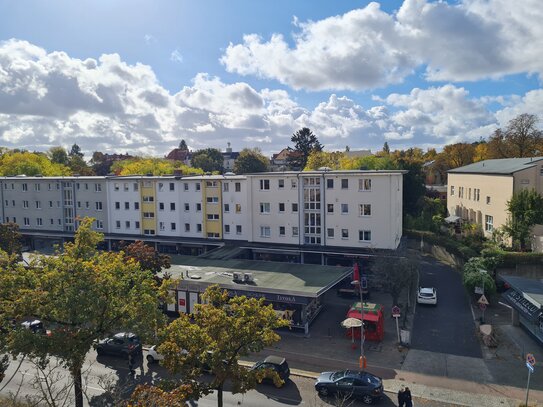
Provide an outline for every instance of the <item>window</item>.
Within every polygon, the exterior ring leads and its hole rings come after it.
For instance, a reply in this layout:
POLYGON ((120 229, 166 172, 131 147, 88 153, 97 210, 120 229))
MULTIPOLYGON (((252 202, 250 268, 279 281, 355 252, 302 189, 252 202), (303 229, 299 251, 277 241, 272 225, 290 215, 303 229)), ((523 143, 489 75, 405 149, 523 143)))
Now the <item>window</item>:
POLYGON ((236 225, 236 234, 240 235, 241 233, 242 235, 242 225, 236 225))
POLYGON ((211 187, 216 188, 217 186, 217 181, 206 181, 206 187, 211 187))
POLYGON ((207 197, 206 200, 207 203, 211 203, 216 204, 219 202, 219 198, 217 197, 207 197))
POLYGON ((220 238, 220 234, 218 233, 208 232, 207 235, 208 238, 220 238))
POLYGON ((125 227, 126 229, 130 229, 130 221, 125 221, 125 227))
POLYGON ((297 227, 292 227, 292 235, 293 237, 297 237, 299 234, 299 228, 297 227))
POLYGON ((27 200, 23 200, 23 208, 25 208, 25 209, 29 207, 29 202, 27 200))
POLYGON ((494 231, 493 230, 493 216, 487 215, 485 215, 485 231, 490 232, 494 231))
POLYGON ((344 189, 348 189, 348 179, 341 179, 341 188, 344 189))
POLYGON ((189 184, 188 183, 184 183, 184 191, 188 191, 189 189, 189 184))
POLYGON ((359 215, 362 216, 371 216, 371 204, 360 204, 359 207, 359 215))
POLYGON ((348 239, 349 237, 349 233, 348 229, 341 229, 341 233, 342 239, 348 239))
POLYGON ((139 210, 139 202, 134 202, 134 210, 139 210))
POLYGON ((196 191, 200 191, 201 190, 201 186, 199 182, 195 184, 195 189, 196 191))
POLYGON ((334 238, 334 228, 327 228, 327 237, 330 238, 334 238))
POLYGON ((229 234, 230 232, 230 225, 224 225, 224 232, 225 234, 229 234))
POLYGON ((284 179, 279 179, 278 182, 278 187, 279 189, 283 189, 284 187, 284 179))
POLYGON ((343 214, 347 214, 348 212, 348 204, 341 204, 341 213, 343 214))
POLYGON ((115 225, 116 229, 120 229, 121 225, 121 221, 117 220, 115 223, 115 225))
POLYGON ((327 212, 329 213, 333 213, 334 211, 334 204, 327 204, 327 212))
POLYGON ((284 212, 285 210, 285 204, 283 203, 279 203, 279 212, 284 212))
POLYGON ((35 203, 36 209, 41 209, 41 201, 36 201, 35 203))
POLYGON ((37 218, 36 221, 37 226, 43 226, 43 219, 41 218, 37 218))
MULTIPOLYGON (((164 185, 163 183, 158 183, 158 188, 159 192, 163 191, 164 185)), ((163 230, 162 228, 161 230, 163 230)))
POLYGON ((296 213, 297 211, 298 213, 298 203, 292 203, 292 212, 296 213))
MULTIPOLYGON (((52 184, 50 183, 48 183, 48 190, 51 191, 52 189, 52 184)), ((6 188, 7 190, 7 184, 5 184, 6 188)))
POLYGON ((120 202, 115 202, 115 208, 116 210, 120 210, 120 202))
POLYGON ((165 230, 165 226, 164 222, 159 222, 159 229, 160 231, 164 231, 165 230))
POLYGON ((280 226, 279 229, 279 235, 281 236, 285 236, 285 228, 284 226, 280 226))
POLYGON ((219 220, 219 214, 207 214, 207 220, 219 220))
POLYGON ((144 229, 144 235, 155 235, 155 230, 153 229, 144 229))
POLYGON ((89 187, 88 183, 85 183, 84 186, 85 186, 85 190, 88 190, 89 188, 89 187))
POLYGON ((96 229, 103 229, 103 221, 101 220, 96 220, 96 229))
POLYGON ((139 221, 135 221, 135 229, 140 229, 140 223, 139 221))
POLYGON ((81 208, 81 202, 79 201, 77 201, 77 207, 80 208, 81 208))
POLYGON ((199 212, 201 211, 201 203, 196 203, 196 211, 199 212))
POLYGON ((27 190, 28 192, 28 185, 25 183, 23 183, 22 186, 22 191, 26 192, 27 190))
POLYGON ((123 183, 123 190, 127 192, 128 190, 129 192, 129 184, 127 183, 123 183))
POLYGON ((172 182, 170 182, 169 185, 169 189, 170 191, 174 191, 175 189, 175 184, 172 182))
POLYGON ((459 187, 459 198, 463 198, 464 187, 459 187))
POLYGON ((260 213, 263 214, 269 214, 270 212, 270 203, 260 203, 260 213))
POLYGON ((295 179, 291 179, 291 187, 292 189, 297 188, 297 180, 295 179))
POLYGON ((175 231, 176 229, 176 224, 175 222, 171 222, 170 225, 170 227, 171 231, 175 231))
POLYGON ((24 226, 30 226, 30 219, 28 217, 25 217, 23 218, 24 226))
POLYGON ((102 202, 95 202, 95 207, 97 211, 102 211, 103 209, 103 207, 102 202))
POLYGON ((228 192, 229 190, 229 183, 226 183, 226 181, 223 185, 223 190, 224 192, 228 192))
POLYGON ((159 202, 159 210, 162 211, 164 210, 164 204, 163 202, 159 202))
POLYGON ((359 230, 359 241, 371 241, 371 231, 367 230, 359 230))
POLYGON ((260 190, 269 190, 270 188, 270 181, 267 179, 261 179, 260 182, 260 190))
POLYGON ((451 185, 450 190, 450 195, 453 196, 455 195, 455 187, 451 185))
POLYGON ((241 204, 236 204, 235 207, 236 213, 239 213, 237 214, 241 213, 241 204))
POLYGON ((334 179, 329 179, 325 180, 327 181, 326 186, 327 184, 327 189, 333 189, 334 187, 334 179))
POLYGON ((114 183, 114 191, 119 191, 120 187, 119 189, 119 185, 118 183, 114 183))
POLYGON ((143 196, 143 202, 154 202, 154 197, 152 196, 143 196))
POLYGON ((154 218, 154 212, 144 212, 143 214, 143 218, 147 219, 151 219, 154 218))
POLYGON ((224 204, 224 212, 227 213, 229 212, 229 204, 224 204))
POLYGON ((136 182, 134 182, 133 185, 133 190, 134 192, 139 191, 139 184, 136 182))
POLYGON ((240 182, 236 182, 235 185, 235 192, 241 192, 241 184, 240 182))
MULTIPOLYGON (((35 184, 34 185, 34 190, 36 191, 40 191, 40 185, 41 184, 37 183, 35 184)), ((78 183, 77 185, 79 185, 78 183)))
POLYGON ((124 208, 125 210, 129 210, 130 207, 129 202, 124 202, 124 208))
POLYGON ((50 218, 50 225, 54 225, 54 219, 52 218, 50 218))
POLYGON ((202 232, 202 226, 201 224, 197 224, 196 226, 197 228, 197 232, 202 232))
MULTIPOLYGON (((85 201, 85 209, 90 209, 90 203, 89 201, 85 201)), ((50 201, 50 207, 52 207, 52 201, 50 201)))
POLYGON ((359 179, 359 190, 362 191, 370 191, 371 189, 371 179, 365 178, 361 179, 359 179))
POLYGON ((184 209, 185 211, 189 211, 190 210, 190 206, 189 203, 184 203, 184 209))
POLYGON ((471 200, 471 190, 473 189, 469 188, 468 189, 468 199, 471 200))
POLYGON ((490 196, 486 196, 486 204, 490 204, 491 202, 491 197, 490 196))
POLYGON ((260 235, 261 237, 265 237, 269 238, 271 235, 271 228, 268 226, 261 226, 260 229, 260 235))
POLYGON ((474 200, 476 201, 480 201, 480 189, 474 189, 474 200))

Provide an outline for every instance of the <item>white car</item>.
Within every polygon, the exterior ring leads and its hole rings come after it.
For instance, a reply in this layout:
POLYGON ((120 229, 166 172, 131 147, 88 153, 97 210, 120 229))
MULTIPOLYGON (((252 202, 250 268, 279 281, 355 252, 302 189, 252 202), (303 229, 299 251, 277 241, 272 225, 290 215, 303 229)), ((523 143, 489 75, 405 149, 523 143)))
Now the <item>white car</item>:
POLYGON ((433 287, 419 287, 417 298, 417 303, 422 304, 438 305, 437 304, 437 292, 435 288, 433 287))
POLYGON ((162 360, 164 360, 164 356, 157 351, 157 345, 153 345, 148 349, 148 353, 146 357, 148 363, 156 363, 162 360))

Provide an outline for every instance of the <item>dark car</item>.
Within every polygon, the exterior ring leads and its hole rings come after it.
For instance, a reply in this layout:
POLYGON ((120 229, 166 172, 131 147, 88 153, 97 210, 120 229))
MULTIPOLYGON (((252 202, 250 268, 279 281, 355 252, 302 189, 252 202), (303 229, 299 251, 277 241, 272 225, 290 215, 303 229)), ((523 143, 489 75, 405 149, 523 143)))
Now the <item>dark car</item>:
MULTIPOLYGON (((270 369, 278 373, 279 376, 283 382, 287 381, 290 375, 290 370, 287 362, 285 358, 277 356, 268 356, 262 361, 257 362, 251 369, 251 370, 255 371, 259 370, 270 369)), ((268 382, 273 382, 273 379, 270 377, 264 377, 263 381, 268 382)))
POLYGON ((328 372, 321 373, 315 384, 316 391, 322 396, 326 396, 335 394, 345 397, 361 399, 364 404, 371 404, 375 401, 380 399, 383 395, 383 390, 382 379, 367 372, 344 370, 346 371, 328 372))
POLYGON ((47 334, 47 332, 41 320, 36 319, 34 320, 30 320, 22 322, 21 325, 23 328, 29 330, 34 333, 39 334, 47 334))
POLYGON ((130 354, 142 353, 142 346, 139 338, 136 334, 127 332, 122 332, 114 335, 112 337, 103 339, 95 343, 94 347, 98 355, 102 355, 107 354, 117 356, 126 357, 130 354))

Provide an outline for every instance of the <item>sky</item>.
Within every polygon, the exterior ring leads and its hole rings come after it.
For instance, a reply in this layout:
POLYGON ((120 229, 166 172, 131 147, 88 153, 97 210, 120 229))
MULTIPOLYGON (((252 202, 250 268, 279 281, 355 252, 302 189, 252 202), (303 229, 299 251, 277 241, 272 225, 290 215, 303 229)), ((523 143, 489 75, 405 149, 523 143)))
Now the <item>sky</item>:
POLYGON ((252 0, 53 0, 0 0, 0 143, 2 147, 44 151, 55 145, 69 148, 76 142, 89 159, 94 151, 163 157, 184 139, 191 150, 212 147, 224 150, 230 142, 234 151, 257 146, 268 156, 292 144, 289 137, 302 127, 309 127, 328 151, 367 149, 379 152, 386 141, 392 150, 414 147, 442 149, 446 144, 484 140, 521 113, 535 114, 543 120, 543 7, 540 0, 460 0, 456 1, 400 0, 363 1, 293 0, 256 1, 252 0))

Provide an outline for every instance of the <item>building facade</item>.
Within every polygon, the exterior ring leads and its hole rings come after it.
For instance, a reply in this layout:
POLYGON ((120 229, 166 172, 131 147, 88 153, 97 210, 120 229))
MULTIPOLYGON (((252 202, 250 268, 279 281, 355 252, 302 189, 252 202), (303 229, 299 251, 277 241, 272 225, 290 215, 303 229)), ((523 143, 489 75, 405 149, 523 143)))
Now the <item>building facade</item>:
POLYGON ((19 224, 21 231, 35 249, 37 240, 71 238, 78 225, 78 217, 94 217, 93 228, 104 233, 107 243, 139 239, 175 247, 176 243, 189 244, 193 243, 221 245, 225 243, 238 241, 269 245, 303 246, 318 249, 336 247, 360 249, 397 249, 402 235, 402 189, 403 171, 311 171, 297 172, 264 173, 244 175, 174 176, 42 177, 4 177, 0 179, 2 196, 1 222, 12 221, 19 224))

